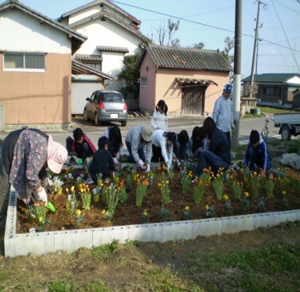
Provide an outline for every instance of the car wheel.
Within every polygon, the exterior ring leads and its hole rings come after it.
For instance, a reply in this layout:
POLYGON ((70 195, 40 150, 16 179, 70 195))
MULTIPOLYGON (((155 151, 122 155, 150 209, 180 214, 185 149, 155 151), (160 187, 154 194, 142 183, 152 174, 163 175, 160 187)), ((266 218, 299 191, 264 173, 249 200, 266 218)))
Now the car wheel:
POLYGON ((121 121, 121 125, 125 127, 127 125, 127 121, 121 121))
POLYGON ((287 125, 283 125, 281 129, 281 134, 282 140, 286 141, 291 139, 291 132, 288 126, 287 125))
POLYGON ((94 122, 95 126, 99 126, 100 124, 100 122, 99 122, 97 113, 95 113, 94 118, 94 122))
POLYGON ((84 109, 83 114, 83 119, 86 121, 88 121, 88 118, 86 109, 84 109))

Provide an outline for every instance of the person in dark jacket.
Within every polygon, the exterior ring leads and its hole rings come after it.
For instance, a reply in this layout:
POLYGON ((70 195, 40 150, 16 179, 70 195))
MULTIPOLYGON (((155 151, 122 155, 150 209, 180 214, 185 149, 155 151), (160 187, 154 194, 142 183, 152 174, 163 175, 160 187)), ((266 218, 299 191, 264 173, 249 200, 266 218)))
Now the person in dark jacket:
POLYGON ((223 131, 222 131, 216 127, 216 124, 212 118, 210 116, 204 120, 203 127, 204 134, 210 141, 208 150, 204 149, 200 149, 200 154, 198 159, 198 163, 195 171, 196 177, 202 174, 204 168, 211 167, 212 171, 216 174, 220 168, 227 170, 230 164, 230 147, 226 136, 223 131))
POLYGON ((250 141, 245 151, 243 162, 244 165, 248 170, 253 171, 255 170, 255 163, 258 168, 261 168, 263 173, 270 169, 271 165, 271 160, 267 145, 264 141, 260 134, 256 130, 252 130, 250 134, 250 141))
POLYGON ((89 165, 88 170, 91 177, 96 183, 97 179, 97 174, 102 174, 102 178, 105 179, 109 177, 111 171, 115 170, 115 165, 112 157, 110 152, 108 150, 108 145, 109 141, 107 137, 103 136, 101 137, 100 137, 98 141, 98 145, 99 149, 93 154, 93 159, 89 165))
POLYGON ((91 141, 83 132, 81 128, 77 128, 73 131, 73 135, 74 139, 70 138, 72 137, 67 137, 66 140, 66 146, 68 153, 72 152, 76 153, 77 157, 82 159, 83 163, 84 163, 87 157, 92 157, 94 152, 97 150, 91 141))
POLYGON ((175 142, 173 146, 173 151, 177 159, 182 160, 184 160, 186 157, 189 151, 189 138, 188 134, 186 130, 182 130, 179 134, 176 134, 176 138, 175 142))
POLYGON ((204 149, 206 145, 206 141, 203 129, 203 127, 195 126, 192 132, 192 135, 189 141, 189 145, 190 147, 189 151, 189 155, 194 157, 198 158, 200 152, 203 147, 204 149))

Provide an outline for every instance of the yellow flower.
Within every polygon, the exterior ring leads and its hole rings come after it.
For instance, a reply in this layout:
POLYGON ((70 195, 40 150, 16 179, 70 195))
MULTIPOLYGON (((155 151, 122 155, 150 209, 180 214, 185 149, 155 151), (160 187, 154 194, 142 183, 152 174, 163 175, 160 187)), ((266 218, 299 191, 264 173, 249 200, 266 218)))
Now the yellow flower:
POLYGON ((66 190, 67 194, 69 191, 69 189, 67 187, 66 190))
POLYGON ((228 195, 223 195, 223 197, 226 201, 227 200, 229 199, 228 195))
POLYGON ((42 222, 43 221, 43 217, 41 216, 38 218, 39 222, 42 222))
POLYGON ((189 206, 187 206, 186 205, 185 210, 189 210, 189 206))
POLYGON ((77 216, 81 215, 81 210, 77 209, 75 213, 77 216))
POLYGON ((73 191, 74 193, 74 189, 75 189, 73 185, 71 188, 72 193, 73 191))
POLYGON ((68 210, 70 209, 70 205, 68 203, 66 206, 67 211, 68 210))
POLYGON ((208 203, 206 206, 206 209, 210 208, 209 207, 208 203))
POLYGON ((169 181, 167 179, 166 184, 169 184, 169 181))
POLYGON ((247 198, 249 196, 249 192, 246 192, 244 193, 247 198))
POLYGON ((105 208, 102 212, 102 214, 105 214, 106 213, 105 208))
POLYGON ((285 195, 286 195, 286 191, 282 191, 282 194, 285 195))

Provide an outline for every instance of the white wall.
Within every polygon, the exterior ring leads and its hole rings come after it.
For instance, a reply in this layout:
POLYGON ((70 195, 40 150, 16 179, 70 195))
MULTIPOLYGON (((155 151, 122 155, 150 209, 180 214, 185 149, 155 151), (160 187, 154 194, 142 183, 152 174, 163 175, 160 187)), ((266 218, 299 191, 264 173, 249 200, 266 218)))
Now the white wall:
POLYGON ((71 43, 67 36, 67 34, 45 23, 40 24, 39 20, 23 12, 16 9, 14 10, 8 9, 0 13, 0 50, 6 51, 25 52, 40 52, 66 54, 71 54, 71 43))

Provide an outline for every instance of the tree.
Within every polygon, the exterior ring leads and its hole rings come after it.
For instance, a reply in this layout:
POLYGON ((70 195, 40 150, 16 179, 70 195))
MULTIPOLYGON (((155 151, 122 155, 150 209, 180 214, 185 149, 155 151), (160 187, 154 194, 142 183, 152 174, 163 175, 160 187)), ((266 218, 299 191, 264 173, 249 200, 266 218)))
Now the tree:
POLYGON ((157 32, 159 45, 162 45, 180 47, 179 42, 180 42, 179 39, 173 39, 173 37, 176 32, 179 28, 180 21, 174 22, 170 19, 168 21, 167 28, 165 27, 165 23, 161 24, 156 30, 157 32))
POLYGON ((196 44, 193 44, 192 48, 199 49, 200 49, 200 50, 204 48, 205 44, 202 42, 200 42, 196 44))
POLYGON ((132 55, 124 56, 123 62, 123 66, 120 72, 117 76, 118 80, 122 80, 125 82, 125 86, 123 89, 124 91, 137 92, 139 91, 139 82, 138 82, 140 75, 140 71, 138 67, 137 69, 137 63, 140 57, 139 53, 132 55))
POLYGON ((231 38, 227 36, 224 41, 225 45, 224 51, 222 53, 224 57, 225 57, 227 61, 228 59, 228 61, 231 66, 234 61, 234 56, 229 54, 230 52, 234 47, 234 38, 231 38))

